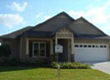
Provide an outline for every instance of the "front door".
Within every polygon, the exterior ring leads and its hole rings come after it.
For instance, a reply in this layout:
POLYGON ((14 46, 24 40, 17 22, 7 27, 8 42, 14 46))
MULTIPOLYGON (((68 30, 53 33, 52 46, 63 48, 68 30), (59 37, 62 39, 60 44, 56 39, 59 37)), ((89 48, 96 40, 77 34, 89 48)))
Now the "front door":
POLYGON ((66 39, 58 39, 58 44, 62 45, 63 47, 63 53, 59 53, 58 56, 58 61, 61 62, 67 62, 68 60, 68 40, 66 39))

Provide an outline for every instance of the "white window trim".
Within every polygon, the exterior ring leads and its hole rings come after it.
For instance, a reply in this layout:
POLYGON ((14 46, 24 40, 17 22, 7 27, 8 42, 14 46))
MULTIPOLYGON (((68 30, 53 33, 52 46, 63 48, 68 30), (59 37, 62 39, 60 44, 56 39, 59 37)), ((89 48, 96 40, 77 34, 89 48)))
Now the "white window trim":
MULTIPOLYGON (((46 56, 46 42, 33 42, 32 47, 32 57, 35 58, 40 57, 41 58, 45 58, 46 56), (40 43, 44 43, 45 45, 45 56, 42 56, 38 55, 40 56, 35 56, 34 53, 34 45, 35 43, 39 43, 37 44, 40 45, 40 43)), ((38 51, 39 51, 39 50, 38 49, 38 51)))

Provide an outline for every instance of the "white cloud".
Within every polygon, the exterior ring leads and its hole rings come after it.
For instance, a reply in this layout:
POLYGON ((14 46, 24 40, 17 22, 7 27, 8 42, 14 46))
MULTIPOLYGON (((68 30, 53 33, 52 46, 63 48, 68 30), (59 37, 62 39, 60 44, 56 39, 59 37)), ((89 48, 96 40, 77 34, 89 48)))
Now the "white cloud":
POLYGON ((110 7, 110 0, 106 0, 108 1, 103 5, 104 9, 106 9, 110 7))
POLYGON ((22 5, 16 2, 13 2, 12 5, 6 6, 12 10, 20 12, 23 12, 26 8, 28 4, 27 2, 24 2, 22 6, 20 6, 22 5))
POLYGON ((101 6, 96 5, 98 6, 90 5, 89 4, 86 11, 76 11, 72 10, 67 13, 72 16, 72 17, 76 19, 82 16, 87 19, 87 20, 91 22, 97 26, 102 30, 109 34, 110 34, 109 30, 110 28, 110 24, 108 24, 110 21, 110 12, 108 12, 109 10, 110 4, 110 0, 108 0, 105 2, 106 3, 101 6))
POLYGON ((20 24, 23 22, 23 18, 18 14, 0 14, 0 23, 4 25, 9 28, 11 28, 20 24))
POLYGON ((108 17, 105 13, 103 9, 99 8, 92 8, 87 11, 86 12, 82 11, 69 11, 68 13, 75 18, 78 18, 82 16, 91 21, 93 23, 98 24, 102 23, 101 24, 106 22, 108 18, 108 17))
POLYGON ((89 18, 90 19, 92 19, 92 22, 97 24, 101 24, 106 22, 108 18, 106 12, 105 14, 105 9, 102 8, 102 7, 99 7, 95 8, 90 8, 92 9, 88 10, 88 13, 87 11, 85 16, 89 18))
POLYGON ((107 13, 106 12, 107 8, 108 10, 110 6, 110 0, 109 0, 102 6, 93 6, 95 7, 91 6, 88 6, 87 11, 74 11, 72 10, 68 12, 69 14, 75 18, 78 18, 82 16, 89 20, 90 21, 95 24, 102 24, 107 22, 109 18, 110 15, 107 13))

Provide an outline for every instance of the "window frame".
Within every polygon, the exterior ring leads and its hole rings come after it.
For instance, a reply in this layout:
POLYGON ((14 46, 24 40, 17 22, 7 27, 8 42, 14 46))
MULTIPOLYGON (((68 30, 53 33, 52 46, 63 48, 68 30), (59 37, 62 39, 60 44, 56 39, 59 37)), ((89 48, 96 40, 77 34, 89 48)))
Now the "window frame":
POLYGON ((37 42, 33 42, 32 47, 32 57, 35 58, 37 57, 44 58, 46 57, 46 42, 37 42), (42 43, 45 45, 44 51, 45 49, 44 56, 42 56, 41 57, 40 52, 42 49, 39 49, 42 47, 40 47, 42 43), (36 43, 38 44, 38 56, 35 56, 34 50, 36 50, 34 46, 36 43))

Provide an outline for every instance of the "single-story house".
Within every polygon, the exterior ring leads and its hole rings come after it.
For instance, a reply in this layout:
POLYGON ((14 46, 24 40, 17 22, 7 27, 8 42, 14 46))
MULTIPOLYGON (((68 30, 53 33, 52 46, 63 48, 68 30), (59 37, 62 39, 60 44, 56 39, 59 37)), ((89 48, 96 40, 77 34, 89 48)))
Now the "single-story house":
POLYGON ((106 34, 91 23, 82 17, 78 18, 79 19, 74 19, 64 12, 62 12, 58 14, 49 19, 44 22, 34 26, 29 26, 14 32, 4 35, 0 37, 0 42, 3 44, 7 44, 11 47, 11 51, 12 53, 10 56, 10 58, 14 58, 19 59, 22 61, 28 61, 26 60, 35 61, 39 59, 48 59, 52 58, 52 60, 55 56, 57 54, 58 60, 59 62, 76 61, 74 62, 96 61, 106 61, 110 60, 110 37, 106 34), (62 53, 55 53, 55 45, 59 45, 58 44, 62 46, 63 47, 63 51, 62 53))

